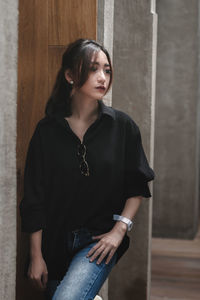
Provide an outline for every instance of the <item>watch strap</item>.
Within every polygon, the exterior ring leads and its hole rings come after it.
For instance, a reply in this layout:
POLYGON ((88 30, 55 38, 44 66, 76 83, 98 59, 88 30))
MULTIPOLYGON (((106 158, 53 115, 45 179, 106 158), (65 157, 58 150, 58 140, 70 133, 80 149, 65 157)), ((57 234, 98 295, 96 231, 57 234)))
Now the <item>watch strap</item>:
POLYGON ((130 231, 132 227, 133 223, 131 220, 123 216, 115 214, 113 214, 113 220, 120 221, 121 221, 127 224, 127 231, 130 231))

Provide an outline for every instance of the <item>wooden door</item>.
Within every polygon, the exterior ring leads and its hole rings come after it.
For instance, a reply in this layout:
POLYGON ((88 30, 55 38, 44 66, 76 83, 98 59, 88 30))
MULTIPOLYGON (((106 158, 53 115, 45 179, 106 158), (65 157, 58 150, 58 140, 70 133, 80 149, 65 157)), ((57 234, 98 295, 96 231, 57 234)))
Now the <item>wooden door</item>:
MULTIPOLYGON (((61 56, 68 43, 73 41, 78 38, 87 38, 96 39, 97 9, 97 0, 19 0, 19 31, 18 66, 18 93, 17 116, 17 191, 18 205, 22 198, 23 194, 23 180, 25 161, 28 144, 33 133, 34 128, 36 124, 44 115, 44 109, 55 79, 56 73, 61 62, 61 56)), ((24 278, 24 268, 26 255, 28 244, 28 235, 20 233, 20 223, 19 210, 18 208, 17 251, 17 287, 16 300, 36 300, 44 299, 43 293, 34 290, 30 285, 27 279, 24 278)))

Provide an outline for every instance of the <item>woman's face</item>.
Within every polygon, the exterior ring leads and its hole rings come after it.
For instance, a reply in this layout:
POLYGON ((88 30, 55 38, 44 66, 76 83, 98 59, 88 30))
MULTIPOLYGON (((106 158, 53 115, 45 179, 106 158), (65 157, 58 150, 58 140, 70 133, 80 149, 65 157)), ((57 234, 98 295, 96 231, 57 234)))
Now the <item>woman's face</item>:
POLYGON ((95 54, 93 57, 90 68, 89 76, 87 80, 81 88, 74 92, 76 93, 74 94, 79 93, 78 94, 88 98, 95 99, 100 99, 104 96, 107 91, 109 85, 110 79, 110 75, 111 71, 109 63, 107 57, 104 52, 100 50, 97 54, 95 60, 95 54))

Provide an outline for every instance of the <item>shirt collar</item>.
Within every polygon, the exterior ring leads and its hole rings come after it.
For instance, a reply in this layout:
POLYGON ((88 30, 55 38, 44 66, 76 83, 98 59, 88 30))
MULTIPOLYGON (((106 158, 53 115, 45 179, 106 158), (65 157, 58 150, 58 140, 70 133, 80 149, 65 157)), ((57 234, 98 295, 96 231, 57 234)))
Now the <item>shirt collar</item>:
POLYGON ((115 117, 115 112, 113 108, 108 106, 105 104, 104 104, 103 100, 98 100, 99 108, 100 116, 99 116, 100 118, 102 114, 104 114, 108 115, 114 119, 115 119, 116 115, 115 117))
MULTIPOLYGON (((100 119, 102 116, 103 115, 107 115, 114 119, 115 121, 116 117, 115 112, 113 108, 110 106, 106 106, 108 105, 104 104, 103 100, 96 100, 98 101, 99 109, 99 114, 98 118, 100 119)), ((59 115, 54 115, 53 119, 54 117, 57 120, 62 122, 64 119, 64 117, 59 115)))

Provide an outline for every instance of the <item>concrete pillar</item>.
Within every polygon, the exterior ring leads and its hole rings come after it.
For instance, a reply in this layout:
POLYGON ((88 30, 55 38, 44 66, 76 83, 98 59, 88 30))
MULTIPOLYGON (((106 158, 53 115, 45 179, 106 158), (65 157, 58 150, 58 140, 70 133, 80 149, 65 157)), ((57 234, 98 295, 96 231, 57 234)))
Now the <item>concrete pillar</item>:
MULTIPOLYGON (((109 53, 111 58, 111 61, 113 61, 113 32, 114 10, 114 0, 99 0, 98 3, 97 25, 97 38, 98 42, 105 46, 109 53)), ((104 300, 108 300, 108 289, 109 279, 107 279, 103 285, 99 293, 99 294, 103 299, 104 300)), ((106 95, 104 100, 105 104, 111 106, 112 104, 112 86, 111 88, 107 95, 106 95)))
POLYGON ((8 0, 6 1, 0 1, 0 37, 1 41, 0 52, 0 59, 1 63, 0 74, 0 299, 11 300, 15 299, 15 287, 16 265, 16 114, 17 92, 17 60, 18 34, 17 30, 18 20, 18 0, 8 0))
POLYGON ((198 122, 199 111, 198 78, 199 74, 198 59, 199 43, 198 20, 198 13, 199 9, 198 4, 199 0, 161 0, 157 1, 158 25, 158 45, 157 68, 156 110, 155 125, 155 158, 154 167, 157 177, 154 186, 153 229, 153 236, 158 237, 185 238, 193 238, 197 230, 199 215, 198 203, 199 201, 199 192, 198 188, 199 180, 199 136, 200 130, 198 122))
MULTIPOLYGON (((97 24, 97 38, 98 42, 105 46, 106 48, 109 52, 111 59, 112 62, 113 60, 113 32, 114 12, 114 0, 100 0, 102 1, 98 1, 98 5, 97 24)), ((108 105, 112 106, 112 86, 110 90, 108 93, 105 97, 104 102, 108 105)))
MULTIPOLYGON (((154 122, 155 79, 155 70, 157 21, 157 17, 155 13, 155 1, 143 0, 138 1, 128 0, 115 0, 114 11, 114 37, 113 48, 114 76, 112 106, 126 112, 134 119, 139 126, 141 131, 144 149, 150 163, 153 168, 154 122)), ((109 278, 109 299, 122 300, 131 300, 129 299, 140 300, 149 299, 150 283, 150 269, 152 206, 152 199, 144 199, 135 219, 134 229, 129 233, 131 240, 130 247, 124 256, 115 267, 115 272, 112 272, 109 278)))

